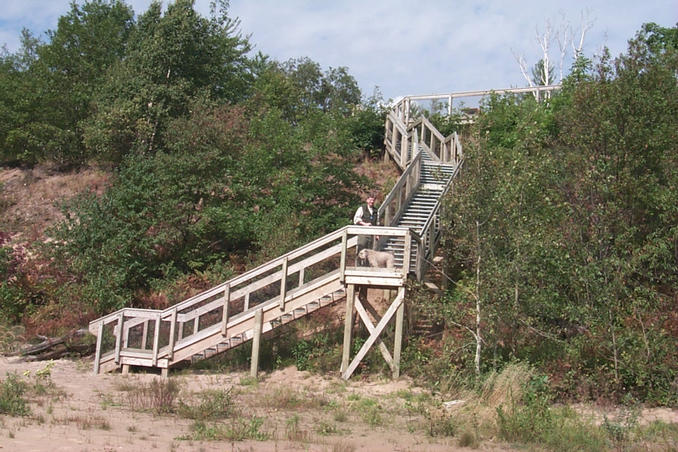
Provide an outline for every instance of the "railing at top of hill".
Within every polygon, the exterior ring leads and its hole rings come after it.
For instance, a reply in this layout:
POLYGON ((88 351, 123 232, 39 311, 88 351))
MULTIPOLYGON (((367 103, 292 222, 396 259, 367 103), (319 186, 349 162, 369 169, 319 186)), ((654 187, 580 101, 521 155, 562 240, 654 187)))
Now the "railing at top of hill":
POLYGON ((560 89, 561 85, 549 85, 532 87, 477 91, 468 91, 440 94, 409 96, 405 96, 393 105, 387 116, 385 127, 385 150, 403 172, 407 167, 410 161, 416 154, 419 143, 425 143, 432 154, 443 163, 459 163, 462 159, 460 142, 456 132, 446 138, 423 116, 412 118, 413 106, 422 101, 441 102, 446 103, 447 114, 451 115, 453 111, 453 102, 458 99, 480 98, 493 94, 503 95, 508 94, 532 94, 538 101, 548 99, 552 91, 560 89))
POLYGON ((412 110, 412 102, 429 101, 445 102, 448 116, 453 114, 453 102, 458 99, 481 98, 493 94, 503 95, 506 94, 531 94, 539 101, 549 98, 551 92, 560 89, 562 85, 545 85, 531 87, 488 90, 472 91, 463 91, 451 93, 439 94, 406 96, 400 99, 392 106, 391 111, 406 124, 410 121, 410 114, 412 110))

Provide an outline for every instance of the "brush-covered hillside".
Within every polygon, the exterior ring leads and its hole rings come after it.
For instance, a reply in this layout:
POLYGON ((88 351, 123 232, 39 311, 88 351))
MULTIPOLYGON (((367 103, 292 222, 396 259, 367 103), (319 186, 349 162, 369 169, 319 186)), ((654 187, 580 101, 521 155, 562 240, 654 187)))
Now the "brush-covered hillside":
MULTIPOLYGON (((397 175, 389 165, 378 163, 385 115, 382 98, 364 96, 346 67, 324 69, 308 58, 279 62, 251 51, 252 44, 224 9, 207 18, 195 12, 191 0, 176 0, 164 10, 156 2, 138 16, 122 1, 74 3, 45 43, 26 33, 20 51, 0 58, 0 298, 0 325, 6 337, 62 334, 123 306, 161 308, 347 224, 366 189, 388 189, 397 175)), ((487 98, 475 123, 463 130, 466 162, 447 200, 439 272, 448 287, 436 297, 413 286, 408 299, 411 319, 428 319, 439 328, 429 337, 410 336, 404 350, 402 371, 443 392, 462 385, 473 387, 481 378, 516 362, 528 364, 560 399, 635 400, 667 406, 678 402, 678 86, 678 29, 648 24, 629 43, 627 54, 590 60, 581 54, 561 90, 544 103, 529 96, 487 98)), ((325 334, 322 341, 300 340, 290 353, 310 369, 336 357, 338 348, 325 334)), ((431 119, 443 130, 454 130, 455 122, 433 114, 431 119)), ((363 372, 380 372, 380 366, 367 358, 363 372)))

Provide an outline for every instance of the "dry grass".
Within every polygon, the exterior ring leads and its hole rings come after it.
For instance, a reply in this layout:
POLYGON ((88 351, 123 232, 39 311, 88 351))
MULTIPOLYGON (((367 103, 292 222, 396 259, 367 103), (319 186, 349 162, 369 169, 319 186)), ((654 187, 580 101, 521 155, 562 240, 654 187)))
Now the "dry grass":
POLYGON ((0 224, 0 228, 7 229, 12 232, 29 231, 32 237, 17 237, 21 240, 31 240, 41 239, 44 230, 63 218, 60 208, 57 203, 65 201, 83 192, 90 191, 100 194, 104 191, 108 184, 110 175, 101 170, 90 168, 68 172, 57 172, 54 168, 44 165, 40 165, 31 169, 7 168, 0 168, 0 203, 5 209, 0 224))

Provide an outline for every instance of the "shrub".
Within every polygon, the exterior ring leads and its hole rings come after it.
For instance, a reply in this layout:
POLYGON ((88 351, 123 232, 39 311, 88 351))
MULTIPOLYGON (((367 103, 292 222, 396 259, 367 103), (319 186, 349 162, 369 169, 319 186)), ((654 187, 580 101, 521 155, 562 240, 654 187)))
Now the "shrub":
POLYGON ((18 375, 7 373, 4 381, 0 381, 0 414, 7 414, 13 416, 27 416, 30 412, 27 400, 23 397, 28 389, 28 384, 21 379, 18 375))

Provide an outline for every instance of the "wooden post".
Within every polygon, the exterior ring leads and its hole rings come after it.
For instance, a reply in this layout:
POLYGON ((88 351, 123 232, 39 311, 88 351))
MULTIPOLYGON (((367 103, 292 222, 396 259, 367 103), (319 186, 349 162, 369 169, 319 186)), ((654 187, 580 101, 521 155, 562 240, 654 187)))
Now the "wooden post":
POLYGON ((299 280, 298 287, 302 287, 304 283, 305 272, 305 268, 301 268, 299 271, 299 280))
POLYGON ((348 234, 346 228, 342 233, 342 245, 340 261, 340 281, 342 284, 345 280, 345 273, 347 253, 347 236, 348 234))
POLYGON ((281 283, 280 287, 281 292, 280 299, 280 309, 284 311, 285 307, 285 300, 287 289, 287 279, 288 263, 288 259, 286 256, 283 260, 281 274, 281 283))
POLYGON ((159 338, 161 319, 161 315, 157 314, 155 321, 154 335, 154 339, 152 353, 152 366, 156 366, 158 357, 159 347, 159 338))
POLYGON ((119 365, 120 359, 120 353, 122 341, 122 337, 124 330, 123 326, 124 318, 124 311, 118 314, 118 317, 116 329, 117 330, 115 348, 115 363, 119 365))
POLYGON ((393 378, 398 378, 400 374, 400 362, 402 343, 404 313, 405 306, 403 302, 399 307, 396 313, 395 336, 394 342, 393 365, 393 378))
POLYGON ((343 344, 342 359, 340 371, 343 374, 348 367, 350 359, 350 351, 352 338, 353 318, 354 301, 355 293, 355 284, 349 284, 347 288, 345 318, 344 333, 343 344))
POLYGON ((178 312, 176 306, 172 311, 170 321, 171 322, 170 327, 169 338, 168 351, 168 357, 171 361, 173 358, 174 349, 175 343, 175 333, 176 329, 177 317, 178 312))
POLYGON ((263 309, 259 309, 255 311, 254 324, 254 329, 253 333, 252 346, 251 364, 250 377, 257 378, 258 374, 258 370, 259 354, 261 338, 263 326, 263 309))
POLYGON ((401 286, 398 295, 389 307, 368 338, 351 362, 347 368, 342 374, 343 379, 348 380, 374 343, 379 339, 383 330, 403 302, 405 288, 401 286))
POLYGON ((149 321, 145 320, 143 324, 142 336, 141 343, 141 349, 144 350, 147 348, 147 341, 148 329, 149 321))
POLYGON ((405 277, 408 275, 410 267, 412 246, 411 245, 412 240, 411 236, 411 232, 409 229, 404 236, 403 264, 403 273, 405 277))
POLYGON ((198 315, 194 318, 193 332, 192 334, 196 335, 199 329, 199 320, 200 316, 198 315))
POLYGON ((99 323, 97 333, 97 341, 95 354, 94 365, 94 374, 98 374, 100 369, 100 365, 101 351, 103 339, 103 332, 104 326, 103 321, 99 323))
POLYGON ((224 291, 223 302, 222 321, 221 332, 222 336, 227 336, 227 325, 229 318, 229 314, 230 292, 230 284, 227 284, 224 291))
POLYGON ((247 292, 245 295, 244 303, 244 307, 243 311, 245 311, 249 310, 250 296, 250 292, 247 292))

